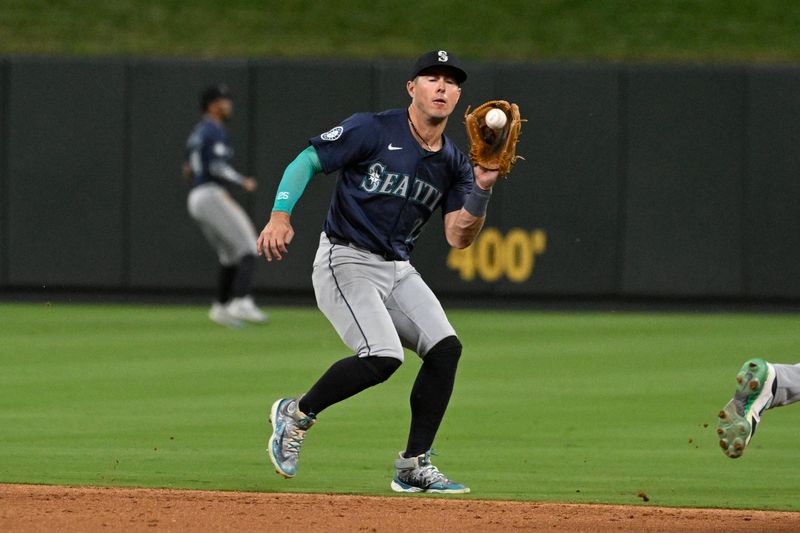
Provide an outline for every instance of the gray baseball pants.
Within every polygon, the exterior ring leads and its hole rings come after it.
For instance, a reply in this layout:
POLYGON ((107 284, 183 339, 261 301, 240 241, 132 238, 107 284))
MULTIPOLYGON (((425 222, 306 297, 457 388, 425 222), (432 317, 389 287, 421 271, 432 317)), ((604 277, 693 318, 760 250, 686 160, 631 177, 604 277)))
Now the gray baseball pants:
POLYGON ((777 383, 777 387, 771 407, 777 407, 790 404, 800 400, 800 364, 788 365, 790 364, 779 364, 771 363, 775 370, 777 383))
POLYGON ((253 224, 245 212, 223 187, 215 183, 207 183, 192 189, 188 196, 187 203, 188 210, 191 216, 199 225, 206 238, 215 250, 222 265, 226 267, 236 265, 245 255, 257 255, 256 242, 257 238, 253 224))
POLYGON ((391 261, 371 252, 348 245, 332 244, 323 232, 314 262, 312 279, 318 306, 332 324, 344 343, 358 356, 392 357, 404 361, 404 346, 422 357, 442 339, 456 334, 438 300, 409 261, 391 261))

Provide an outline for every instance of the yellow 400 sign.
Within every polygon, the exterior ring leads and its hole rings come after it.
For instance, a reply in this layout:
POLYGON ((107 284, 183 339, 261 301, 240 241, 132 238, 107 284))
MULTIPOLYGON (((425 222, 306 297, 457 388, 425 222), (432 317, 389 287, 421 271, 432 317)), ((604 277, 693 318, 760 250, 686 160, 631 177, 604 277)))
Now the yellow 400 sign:
POLYGON ((546 232, 540 229, 530 231, 519 228, 513 228, 504 236, 497 228, 486 227, 479 235, 475 242, 465 249, 451 249, 447 258, 447 266, 459 273, 459 277, 465 281, 472 281, 477 277, 487 282, 495 282, 504 276, 512 282, 521 283, 529 279, 532 275, 536 256, 545 252, 547 241, 546 232))

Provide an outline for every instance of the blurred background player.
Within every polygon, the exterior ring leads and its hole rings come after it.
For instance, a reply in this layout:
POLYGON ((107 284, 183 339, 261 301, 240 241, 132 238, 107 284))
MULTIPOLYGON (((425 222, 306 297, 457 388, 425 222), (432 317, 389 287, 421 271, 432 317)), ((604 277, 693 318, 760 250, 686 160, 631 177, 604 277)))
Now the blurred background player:
POLYGON ((800 400, 800 364, 784 364, 770 363, 760 357, 745 361, 736 378, 738 385, 733 397, 720 412, 717 432, 720 438, 720 446, 728 457, 737 458, 741 456, 754 434, 763 412, 768 409, 790 404, 800 400))
POLYGON ((263 323, 268 320, 267 315, 257 308, 250 293, 256 261, 256 234, 253 224, 245 212, 224 187, 225 184, 236 184, 249 193, 256 189, 258 183, 251 177, 243 176, 231 166, 233 151, 229 144, 225 124, 233 114, 233 104, 229 90, 225 85, 215 85, 207 88, 200 96, 200 105, 203 117, 190 134, 186 148, 187 158, 183 165, 183 174, 190 182, 191 189, 187 201, 188 211, 216 252, 221 266, 219 273, 216 300, 208 314, 212 321, 231 327, 240 327, 244 321, 263 323))

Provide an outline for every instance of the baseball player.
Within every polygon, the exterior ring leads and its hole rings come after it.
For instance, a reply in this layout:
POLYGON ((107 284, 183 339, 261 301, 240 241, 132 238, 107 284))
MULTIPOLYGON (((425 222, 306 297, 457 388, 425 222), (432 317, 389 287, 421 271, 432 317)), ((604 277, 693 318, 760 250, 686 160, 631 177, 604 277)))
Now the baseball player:
POLYGON ((443 132, 458 101, 467 75, 451 52, 439 50, 418 57, 405 88, 411 100, 407 109, 354 114, 329 131, 310 139, 310 145, 288 165, 279 186, 271 217, 258 239, 258 251, 269 261, 282 259, 294 234, 289 216, 308 182, 315 173, 340 171, 314 262, 312 279, 317 303, 353 355, 335 362, 304 395, 275 400, 270 413, 272 429, 267 451, 278 474, 288 478, 296 475, 298 456, 306 432, 326 408, 388 379, 404 361, 404 347, 416 352, 423 360, 411 393, 411 426, 406 446, 394 463, 396 472, 390 487, 397 492, 467 493, 469 488, 444 476, 430 461, 430 450, 452 393, 462 346, 439 301, 409 261, 414 244, 426 222, 437 209, 443 210, 445 237, 450 246, 461 249, 472 243, 484 224, 486 209, 498 172, 474 166, 443 132))
POLYGON ((209 311, 210 320, 229 327, 241 327, 244 321, 263 323, 269 319, 255 304, 250 293, 256 258, 256 234, 254 226, 242 208, 224 188, 224 184, 236 184, 248 192, 256 190, 257 182, 251 177, 245 177, 231 166, 233 151, 229 144, 225 124, 232 115, 233 105, 228 88, 224 85, 215 85, 206 89, 200 96, 200 104, 203 117, 190 134, 186 147, 186 160, 183 165, 183 174, 190 182, 191 187, 187 201, 188 211, 212 246, 216 250, 221 267, 219 274, 216 300, 209 311))
POLYGON ((754 434, 763 412, 768 409, 790 404, 800 400, 800 363, 795 365, 770 363, 760 357, 745 361, 736 378, 738 385, 733 397, 720 412, 717 432, 720 438, 720 447, 729 458, 737 458, 741 456, 754 434))

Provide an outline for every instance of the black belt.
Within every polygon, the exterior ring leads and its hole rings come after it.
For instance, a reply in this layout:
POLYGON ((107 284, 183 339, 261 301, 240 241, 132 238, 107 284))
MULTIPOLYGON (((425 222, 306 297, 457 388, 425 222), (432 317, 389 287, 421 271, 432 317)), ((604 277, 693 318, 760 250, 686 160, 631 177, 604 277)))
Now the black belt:
POLYGON ((372 253, 379 256, 388 261, 400 260, 402 259, 396 259, 394 255, 389 253, 383 252, 376 252, 355 244, 347 240, 332 236, 326 234, 328 239, 331 244, 352 247, 352 248, 372 253))

